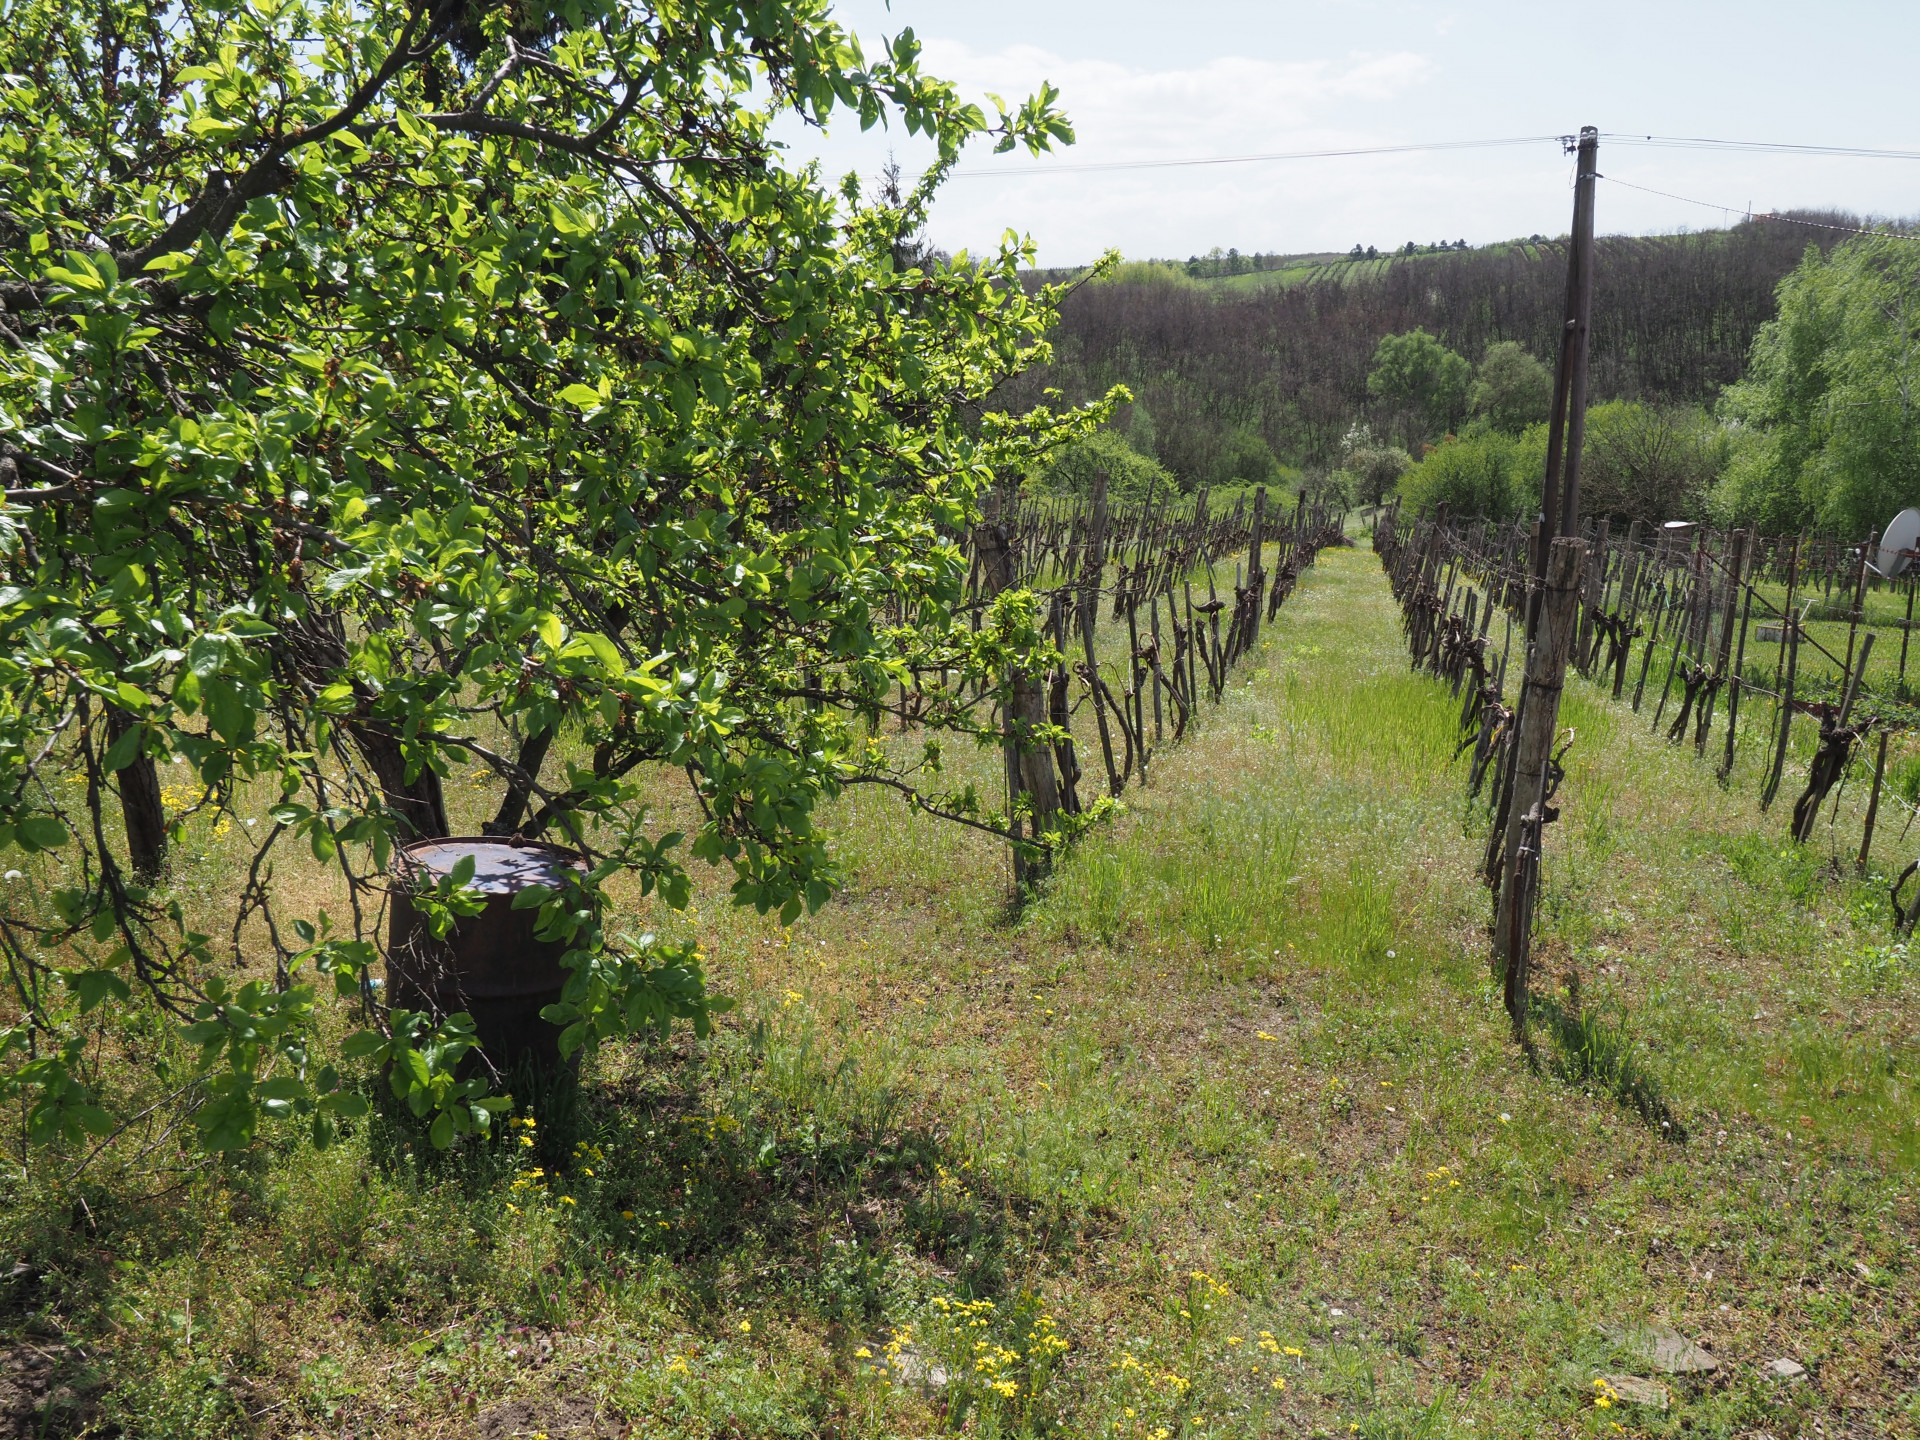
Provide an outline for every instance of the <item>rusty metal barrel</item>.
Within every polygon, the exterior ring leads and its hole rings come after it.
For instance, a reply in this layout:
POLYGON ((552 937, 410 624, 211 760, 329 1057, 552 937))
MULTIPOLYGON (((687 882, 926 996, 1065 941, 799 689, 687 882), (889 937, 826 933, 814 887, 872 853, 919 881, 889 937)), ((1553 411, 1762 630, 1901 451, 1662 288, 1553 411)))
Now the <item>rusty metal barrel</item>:
POLYGON ((476 1057, 502 1077, 530 1065, 547 1073, 561 1069, 557 1027, 540 1017, 541 1008, 558 1001, 568 973, 559 964, 566 943, 535 938, 537 908, 513 910, 514 896, 531 886, 560 887, 570 870, 584 875, 587 863, 577 852, 541 842, 494 837, 452 837, 415 842, 400 850, 390 911, 387 1000, 394 1007, 426 1011, 437 1018, 464 1010, 473 1017, 481 1049, 461 1071, 468 1074, 476 1057), (467 856, 475 862, 469 887, 487 896, 479 914, 460 917, 445 940, 436 940, 411 900, 409 889, 440 880, 467 856))

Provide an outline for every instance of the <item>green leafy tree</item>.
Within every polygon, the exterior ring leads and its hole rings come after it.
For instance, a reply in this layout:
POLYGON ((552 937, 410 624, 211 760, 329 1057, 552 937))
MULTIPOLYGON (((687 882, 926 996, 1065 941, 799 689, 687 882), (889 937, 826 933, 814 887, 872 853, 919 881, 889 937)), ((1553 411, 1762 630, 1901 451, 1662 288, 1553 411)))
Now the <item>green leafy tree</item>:
POLYGON ((1224 436, 1211 474, 1206 477, 1209 484, 1224 486, 1236 485, 1249 486, 1281 484, 1284 469, 1265 440, 1252 430, 1237 427, 1224 436))
MULTIPOLYGON (((615 878, 684 906, 689 858, 732 869, 734 900, 789 919, 829 898, 837 879, 814 811, 847 784, 889 785, 938 811, 992 824, 966 793, 940 794, 937 744, 917 766, 895 767, 860 725, 916 667, 995 682, 1039 643, 1030 596, 1005 594, 976 633, 955 618, 965 573, 951 536, 997 469, 1020 469, 1108 413, 977 415, 1003 377, 1041 358, 1059 292, 1022 287, 1020 245, 947 263, 914 247, 934 188, 972 137, 1038 150, 1072 137, 1051 89, 991 119, 922 69, 910 30, 871 56, 827 18, 825 0, 533 6, 345 0, 25 0, 0 32, 0 604, 0 844, 29 875, 1 901, 12 1027, 1 1032, 0 1097, 17 1096, 40 1140, 111 1129, 103 1094, 137 1091, 134 1077, 104 1077, 87 1026, 134 1004, 178 1016, 201 1059, 187 1092, 208 1145, 244 1146, 267 1119, 301 1118, 320 1144, 362 1103, 351 1070, 379 1064, 440 1145, 485 1126, 500 1104, 454 1074, 473 1037, 464 1022, 376 1004, 377 925, 397 844, 447 832, 449 776, 484 771, 495 832, 560 839, 588 855, 590 872, 566 893, 529 892, 545 933, 568 942, 563 1047, 688 1019, 703 1034, 715 1008, 691 948, 616 936, 603 891, 615 878), (836 111, 933 137, 937 164, 894 205, 783 167, 767 129, 778 113, 823 122, 836 111), (168 844, 246 810, 265 810, 248 878, 205 931, 204 904, 169 886, 168 844), (334 1056, 317 1050, 316 985, 362 1007, 365 1026, 334 1056), (689 784, 699 824, 690 840, 651 822, 643 795, 668 776, 689 784), (299 849, 319 877, 291 903, 271 877, 299 849), (187 810, 162 807, 158 771, 192 790, 187 810)), ((414 902, 441 926, 473 906, 459 874, 414 902)), ((955 701, 935 726, 984 737, 987 717, 955 701)))
POLYGON ((1367 383, 1369 395, 1385 403, 1396 413, 1408 450, 1415 450, 1424 438, 1449 431, 1466 412, 1473 375, 1471 364, 1420 327, 1407 333, 1384 337, 1375 348, 1367 383))
POLYGON ((1034 469, 1039 487, 1060 494, 1091 495, 1096 474, 1106 473, 1110 497, 1140 500, 1156 492, 1164 497, 1177 489, 1171 474, 1155 460, 1135 449, 1130 439, 1111 429, 1100 429, 1082 439, 1061 447, 1034 469))
POLYGON ((1724 429, 1698 408, 1615 401, 1588 408, 1581 476, 1581 513, 1590 516, 1610 515, 1617 521, 1659 523, 1675 519, 1698 520, 1706 518, 1709 493, 1726 462, 1730 447, 1724 429))
POLYGON ((1537 507, 1541 480, 1540 467, 1545 451, 1544 425, 1526 437, 1516 438, 1494 430, 1447 438, 1401 477, 1398 490, 1407 506, 1417 514, 1428 515, 1444 502, 1456 518, 1482 517, 1500 523, 1537 507))
POLYGON ((1407 452, 1397 447, 1380 443, 1365 423, 1355 423, 1342 438, 1340 472, 1348 478, 1344 483, 1353 503, 1376 505, 1382 503, 1413 463, 1407 452))
POLYGON ((1751 432, 1736 444, 1725 480, 1714 496, 1715 511, 1725 519, 1779 534, 1809 528, 1852 540, 1883 525, 1898 509, 1920 502, 1920 252, 1911 239, 1860 237, 1822 256, 1813 249, 1778 288, 1778 317, 1763 328, 1754 343, 1745 379, 1727 391, 1724 413, 1751 432))
POLYGON ((1157 432, 1152 415, 1143 404, 1136 401, 1131 405, 1127 433, 1128 445, 1141 456, 1158 461, 1157 432))
POLYGON ((1474 414, 1485 415, 1495 429, 1518 434, 1529 426, 1547 419, 1552 397, 1552 372, 1516 342, 1504 341, 1490 345, 1474 380, 1469 403, 1474 414))

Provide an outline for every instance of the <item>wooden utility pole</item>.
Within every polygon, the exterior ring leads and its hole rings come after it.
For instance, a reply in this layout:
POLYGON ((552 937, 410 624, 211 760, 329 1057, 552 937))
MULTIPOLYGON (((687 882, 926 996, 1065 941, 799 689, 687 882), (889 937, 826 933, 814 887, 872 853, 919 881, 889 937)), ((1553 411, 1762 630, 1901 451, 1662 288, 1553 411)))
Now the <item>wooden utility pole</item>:
MULTIPOLYGON (((1563 143, 1577 154, 1575 197, 1561 340, 1557 356, 1544 485, 1542 539, 1531 560, 1536 587, 1544 578, 1551 538, 1579 535, 1579 482, 1584 434, 1594 270, 1593 255, 1595 183, 1597 179, 1597 128, 1589 126, 1563 143)), ((1537 622, 1537 603, 1529 606, 1529 639, 1537 622)))
MULTIPOLYGON (((1558 537, 1573 538, 1579 535, 1579 480, 1584 432, 1594 270, 1593 243, 1598 131, 1589 125, 1562 143, 1578 155, 1573 220, 1561 340, 1557 358, 1543 490, 1543 512, 1535 529, 1527 610, 1526 640, 1530 649, 1538 638, 1539 617, 1549 559, 1558 537)), ((1515 792, 1516 766, 1507 765, 1495 803, 1495 835, 1503 836, 1528 813, 1524 791, 1515 792)), ((1504 896, 1513 852, 1504 845, 1496 850, 1490 836, 1487 875, 1499 894, 1504 896)), ((1530 682, 1523 684, 1516 704, 1515 734, 1525 733, 1535 689, 1530 682)), ((1557 718, 1560 677, 1554 680, 1554 714, 1546 720, 1550 731, 1557 718)), ((1533 657, 1529 652, 1526 674, 1533 675, 1533 657)), ((1506 952, 1496 944, 1496 965, 1506 952)))
POLYGON ((1541 599, 1539 628, 1529 652, 1522 690, 1523 709, 1511 767, 1513 793, 1503 840, 1504 860, 1495 920, 1494 969, 1505 981, 1505 1002, 1517 1036, 1523 1036, 1528 1001, 1527 982, 1531 925, 1544 826, 1552 817, 1549 801, 1552 750, 1566 668, 1577 623, 1585 545, 1580 540, 1563 537, 1553 541, 1541 599))

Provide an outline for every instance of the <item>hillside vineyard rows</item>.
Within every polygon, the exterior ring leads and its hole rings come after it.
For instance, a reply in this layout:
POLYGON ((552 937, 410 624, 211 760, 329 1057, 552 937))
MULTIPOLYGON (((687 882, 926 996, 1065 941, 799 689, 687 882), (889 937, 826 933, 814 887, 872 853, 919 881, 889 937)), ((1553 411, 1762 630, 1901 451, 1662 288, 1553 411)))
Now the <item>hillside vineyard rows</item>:
POLYGON ((1598 130, 1578 133, 1568 237, 1040 271, 1030 238, 949 256, 930 229, 941 187, 984 148, 1028 163, 1076 139, 1060 92, 977 100, 932 72, 915 32, 858 40, 824 1, 18 0, 0 22, 0 1440, 895 1440, 1177 1440, 1920 1436, 1920 959, 1920 703, 1908 678, 1917 583, 1886 522, 1920 494, 1920 262, 1911 227, 1800 213, 1684 236, 1594 239, 1598 130), (796 127, 888 127, 931 163, 834 184, 779 139, 796 127))

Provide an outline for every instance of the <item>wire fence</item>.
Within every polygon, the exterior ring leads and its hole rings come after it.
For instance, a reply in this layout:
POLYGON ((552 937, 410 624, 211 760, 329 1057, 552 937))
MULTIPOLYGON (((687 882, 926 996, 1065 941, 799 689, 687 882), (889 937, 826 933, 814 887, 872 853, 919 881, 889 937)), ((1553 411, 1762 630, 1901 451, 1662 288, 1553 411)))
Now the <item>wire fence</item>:
MULTIPOLYGON (((1864 873, 1884 806, 1904 812, 1908 828, 1920 810, 1920 755, 1907 737, 1920 735, 1920 705, 1909 677, 1916 594, 1912 552, 1885 555, 1871 538, 1852 543, 1812 537, 1774 537, 1688 524, 1651 527, 1635 522, 1620 534, 1606 519, 1589 523, 1572 665, 1676 746, 1687 744, 1729 784, 1740 749, 1758 745, 1758 801, 1763 812, 1776 802, 1793 761, 1794 802, 1788 833, 1799 843, 1810 839, 1823 809, 1837 823, 1840 794, 1851 775, 1870 787, 1855 864, 1864 873)), ((1495 796, 1513 732, 1507 677, 1533 604, 1537 526, 1404 515, 1396 504, 1379 516, 1374 539, 1402 608, 1413 659, 1463 690, 1461 754, 1472 750, 1469 791, 1477 796, 1490 775, 1495 796)), ((1910 931, 1920 906, 1903 892, 1920 866, 1907 866, 1892 894, 1898 928, 1910 931)))

